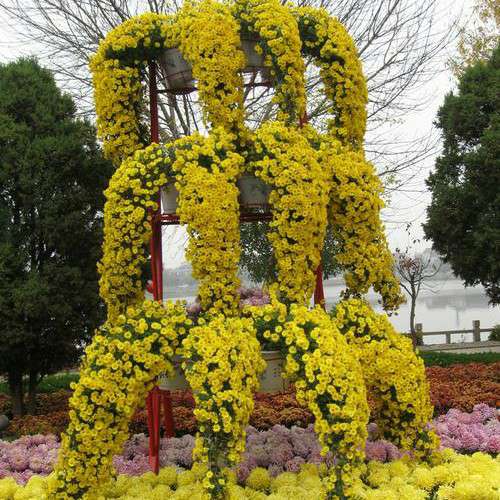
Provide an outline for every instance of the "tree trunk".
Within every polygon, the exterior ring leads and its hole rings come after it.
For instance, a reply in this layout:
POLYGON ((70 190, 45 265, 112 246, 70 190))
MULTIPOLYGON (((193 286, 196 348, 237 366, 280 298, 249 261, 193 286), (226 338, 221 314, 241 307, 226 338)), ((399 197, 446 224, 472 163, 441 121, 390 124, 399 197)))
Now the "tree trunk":
POLYGON ((412 293, 410 297, 410 330, 412 341, 414 348, 418 346, 423 345, 423 340, 417 333, 415 327, 415 317, 416 305, 417 295, 414 290, 412 286, 412 293))
POLYGON ((23 385, 22 374, 14 373, 13 374, 9 373, 8 377, 8 381, 12 407, 12 412, 14 416, 24 416, 24 394, 23 385))
POLYGON ((36 372, 30 372, 29 377, 28 391, 26 409, 28 414, 35 414, 36 406, 36 391, 38 384, 38 377, 36 372))

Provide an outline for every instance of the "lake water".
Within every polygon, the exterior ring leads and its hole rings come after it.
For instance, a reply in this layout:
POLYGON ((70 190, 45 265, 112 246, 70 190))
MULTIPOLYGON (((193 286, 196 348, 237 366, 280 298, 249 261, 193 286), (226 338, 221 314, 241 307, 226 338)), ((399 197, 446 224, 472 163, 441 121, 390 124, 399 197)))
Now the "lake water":
MULTIPOLYGON (((472 329, 473 320, 480 320, 480 328, 489 328, 500 322, 500 306, 492 307, 488 305, 488 299, 482 286, 465 288, 460 280, 430 281, 430 290, 422 289, 417 300, 415 323, 422 323, 424 331, 438 331, 472 329)), ((407 302, 400 307, 398 314, 390 317, 392 324, 400 331, 409 332, 409 303, 407 302)), ((339 298, 339 294, 344 287, 327 284, 325 288, 325 296, 327 307, 331 307, 339 298)), ((367 298, 377 311, 382 311, 377 295, 373 293, 368 293, 367 298)), ((425 344, 444 343, 446 338, 442 335, 426 337, 425 344)), ((452 342, 472 341, 472 334, 452 335, 452 342)), ((482 333, 482 339, 486 339, 489 333, 482 333)))
MULTIPOLYGON (((481 286, 469 288, 464 288, 460 280, 446 280, 429 282, 431 290, 422 289, 418 298, 416 309, 416 323, 423 323, 423 331, 438 331, 472 329, 473 320, 480 320, 480 328, 489 328, 500 323, 500 307, 492 307, 488 305, 488 300, 481 286)), ((409 303, 401 305, 398 314, 390 317, 392 324, 400 331, 409 332, 409 303)), ((335 284, 335 280, 329 280, 324 287, 326 303, 328 310, 339 298, 344 284, 335 284)), ((167 298, 182 298, 189 301, 193 301, 197 290, 192 287, 172 289, 168 287, 165 291, 167 298)), ((376 310, 382 311, 376 294, 370 292, 366 297, 376 310)), ((452 335, 452 342, 472 341, 472 334, 452 335)), ((425 344, 444 343, 446 337, 442 336, 425 337, 425 344)), ((486 339, 488 334, 483 332, 482 339, 486 339)))

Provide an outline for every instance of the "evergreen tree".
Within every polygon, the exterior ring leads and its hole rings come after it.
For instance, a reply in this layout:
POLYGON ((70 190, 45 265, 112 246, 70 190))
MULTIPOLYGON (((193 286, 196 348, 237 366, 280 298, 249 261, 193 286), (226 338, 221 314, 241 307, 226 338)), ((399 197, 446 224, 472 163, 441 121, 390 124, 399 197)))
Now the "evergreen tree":
POLYGON ((500 46, 497 47, 487 62, 479 62, 465 70, 459 81, 458 92, 448 94, 438 113, 437 126, 441 129, 444 143, 442 155, 437 159, 435 171, 429 176, 427 183, 432 195, 432 201, 427 210, 427 220, 424 226, 426 238, 432 239, 434 247, 452 267, 454 273, 462 278, 468 287, 480 283, 484 286, 493 304, 500 303, 500 103, 500 46))
POLYGON ((0 374, 6 375, 12 397, 14 415, 20 415, 34 409, 36 388, 43 376, 75 363, 97 324, 102 320, 104 311, 98 295, 98 278, 96 268, 102 237, 103 191, 112 172, 110 164, 103 159, 91 124, 75 117, 76 108, 71 98, 59 90, 51 73, 32 59, 21 59, 0 67, 0 374))

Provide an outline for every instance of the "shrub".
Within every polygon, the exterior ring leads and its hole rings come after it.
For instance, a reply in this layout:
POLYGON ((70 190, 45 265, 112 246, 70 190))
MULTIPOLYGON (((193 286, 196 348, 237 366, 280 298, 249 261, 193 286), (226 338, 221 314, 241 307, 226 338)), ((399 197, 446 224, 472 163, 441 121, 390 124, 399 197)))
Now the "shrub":
POLYGON ((500 341, 500 324, 498 324, 494 326, 488 338, 491 341, 500 341))

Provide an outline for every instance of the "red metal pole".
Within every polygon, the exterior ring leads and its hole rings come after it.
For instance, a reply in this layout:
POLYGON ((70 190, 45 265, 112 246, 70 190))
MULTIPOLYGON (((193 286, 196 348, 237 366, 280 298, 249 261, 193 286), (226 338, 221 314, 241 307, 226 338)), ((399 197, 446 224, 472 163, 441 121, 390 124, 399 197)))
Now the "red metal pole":
MULTIPOLYGON (((155 300, 163 301, 163 290, 162 251, 162 233, 160 201, 160 195, 158 192, 158 211, 152 215, 152 229, 153 233, 152 237, 151 246, 152 275, 153 283, 153 295, 155 300)), ((151 131, 151 142, 158 144, 160 140, 159 135, 158 105, 157 74, 156 63, 152 60, 149 64, 149 87, 151 131)))
MULTIPOLYGON (((165 431, 166 437, 172 437, 174 433, 174 426, 171 396, 170 392, 154 387, 148 396, 147 403, 149 439, 149 460, 154 473, 159 473, 159 454, 161 411, 163 406, 165 431)), ((157 194, 158 209, 152 214, 152 236, 150 244, 152 277, 152 291, 154 300, 163 302, 163 276, 162 253, 162 230, 161 207, 161 195, 157 194)), ((156 62, 150 61, 149 68, 150 126, 152 143, 160 144, 159 131, 157 75, 156 62)))
POLYGON ((322 263, 320 263, 316 271, 316 284, 314 294, 314 305, 321 305, 326 310, 325 302, 323 284, 323 278, 322 274, 323 272, 322 263))
MULTIPOLYGON (((321 305, 326 310, 324 295, 323 280, 323 275, 322 277, 323 272, 322 265, 321 260, 316 272, 316 281, 314 295, 314 305, 321 305)), ((299 126, 302 127, 308 123, 308 117, 306 111, 299 121, 299 126)))

